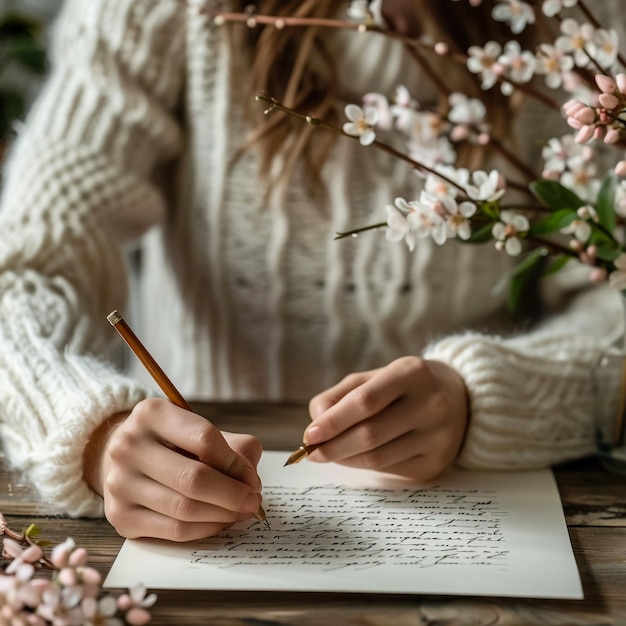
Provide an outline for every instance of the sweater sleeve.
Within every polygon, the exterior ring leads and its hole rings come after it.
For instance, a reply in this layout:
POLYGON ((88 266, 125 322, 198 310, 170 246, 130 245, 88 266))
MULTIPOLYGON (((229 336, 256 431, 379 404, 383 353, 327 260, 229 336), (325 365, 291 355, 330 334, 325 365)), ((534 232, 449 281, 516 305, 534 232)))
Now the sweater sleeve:
MULTIPOLYGON (((592 454, 595 450, 594 423, 600 400, 597 396, 594 372, 602 354, 623 336, 624 311, 619 294, 606 285, 581 293, 565 311, 549 318, 531 332, 505 338, 470 333, 448 337, 428 347, 424 354, 426 358, 443 361, 455 368, 465 380, 470 398, 471 417, 465 443, 458 460, 460 466, 483 469, 522 469, 552 465, 592 454)), ((618 408, 619 384, 601 385, 611 390, 612 398, 601 398, 605 406, 618 408)), ((621 371, 601 372, 613 381, 620 381, 621 371)))
POLYGON ((51 74, 8 158, 0 214, 0 435, 8 463, 24 472, 55 512, 77 516, 102 514, 102 501, 83 480, 82 455, 90 434, 111 414, 129 409, 152 392, 118 373, 105 359, 106 349, 118 339, 105 318, 112 309, 124 307, 127 296, 127 273, 123 245, 163 219, 165 208, 163 193, 154 183, 156 168, 176 157, 181 149, 181 130, 174 113, 182 95, 185 9, 176 0, 67 0, 57 22, 53 41, 51 74))

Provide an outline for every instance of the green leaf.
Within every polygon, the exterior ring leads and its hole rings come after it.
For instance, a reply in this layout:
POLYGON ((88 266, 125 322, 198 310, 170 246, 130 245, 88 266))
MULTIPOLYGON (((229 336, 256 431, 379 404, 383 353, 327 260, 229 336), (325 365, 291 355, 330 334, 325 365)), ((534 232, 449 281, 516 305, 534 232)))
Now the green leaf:
POLYGON ((602 260, 611 262, 615 260, 621 254, 623 250, 619 245, 611 244, 597 244, 596 247, 597 253, 597 257, 602 260))
POLYGON ((559 209, 547 217, 531 225, 531 227, 527 233, 531 236, 536 236, 549 234, 558 231, 567 226, 576 219, 578 219, 578 215, 575 210, 567 209, 559 209))
POLYGON ((0 140, 8 136, 11 129, 13 122, 21 117, 25 110, 25 102, 23 96, 16 91, 4 91, 0 90, 0 140))
POLYGON ((617 185, 617 178, 613 173, 608 173, 603 180, 596 201, 596 209, 598 216, 599 222, 608 232, 613 233, 616 226, 615 201, 615 197, 617 185))
POLYGON ((573 192, 556 181, 541 179, 533 182, 529 186, 532 193, 548 208, 554 211, 563 209, 576 210, 586 203, 573 192))
POLYGON ((41 533, 41 529, 35 524, 31 524, 26 530, 23 534, 27 537, 32 538, 39 536, 41 533))
POLYGON ((472 232, 469 239, 465 240, 459 240, 463 243, 484 243, 488 241, 493 238, 491 234, 493 226, 493 223, 488 223, 472 232))
POLYGON ((572 258, 564 253, 563 255, 559 257, 543 272, 543 276, 548 276, 556 273, 562 269, 572 258))
POLYGON ((10 41, 6 47, 4 52, 8 60, 12 61, 32 72, 39 75, 44 74, 47 68, 46 61, 46 55, 44 51, 33 39, 25 37, 19 37, 10 41))
POLYGON ((537 248, 529 253, 521 263, 516 267, 511 275, 509 286, 508 303, 509 310, 513 313, 517 312, 523 298, 528 291, 538 280, 544 269, 548 254, 546 248, 537 248))

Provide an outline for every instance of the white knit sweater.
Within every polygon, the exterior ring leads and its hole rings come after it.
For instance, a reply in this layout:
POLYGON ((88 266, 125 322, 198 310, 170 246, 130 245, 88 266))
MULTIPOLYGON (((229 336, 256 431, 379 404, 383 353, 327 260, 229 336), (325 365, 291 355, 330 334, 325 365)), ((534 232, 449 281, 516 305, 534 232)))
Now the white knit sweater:
MULTIPOLYGON (((51 77, 10 156, 0 214, 0 433, 9 461, 25 471, 56 510, 73 515, 102 515, 102 502, 82 480, 81 455, 91 432, 110 414, 125 410, 155 391, 140 367, 126 375, 111 365, 112 351, 121 344, 105 317, 114 308, 127 308, 129 242, 141 241, 140 279, 133 283, 133 326, 185 396, 198 400, 307 399, 349 372, 381 365, 404 354, 421 354, 450 363, 465 379, 471 399, 471 423, 460 462, 465 467, 512 468, 542 466, 593 452, 594 400, 590 372, 601 348, 622 330, 617 296, 598 293, 536 331, 507 339, 491 334, 494 320, 503 321, 504 292, 493 292, 510 260, 490 246, 437 245, 422 239, 412 255, 403 244, 389 244, 380 230, 344 241, 333 241, 334 232, 383 220, 385 205, 417 184, 418 178, 355 141, 339 141, 325 172, 330 201, 322 212, 304 192, 297 168, 286 191, 262 209, 253 153, 228 166, 245 133, 240 72, 231 72, 233 57, 225 31, 174 0, 67 0, 57 27, 51 77)), ((341 50, 346 97, 357 97, 364 88, 382 90, 397 78, 363 53, 367 49, 391 61, 399 48, 364 38, 362 45, 341 50)))

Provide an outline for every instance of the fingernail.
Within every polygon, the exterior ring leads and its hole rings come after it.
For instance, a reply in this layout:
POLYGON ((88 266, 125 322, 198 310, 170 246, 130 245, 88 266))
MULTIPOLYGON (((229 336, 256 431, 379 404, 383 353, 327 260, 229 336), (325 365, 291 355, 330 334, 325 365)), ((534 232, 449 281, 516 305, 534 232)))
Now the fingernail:
POLYGON ((303 442, 307 445, 318 443, 321 443, 323 440, 322 429, 318 426, 310 426, 305 430, 303 438, 303 442))
POLYGON ((243 504, 243 510, 247 512, 254 513, 258 510, 259 506, 259 496, 256 494, 249 494, 246 498, 243 504))

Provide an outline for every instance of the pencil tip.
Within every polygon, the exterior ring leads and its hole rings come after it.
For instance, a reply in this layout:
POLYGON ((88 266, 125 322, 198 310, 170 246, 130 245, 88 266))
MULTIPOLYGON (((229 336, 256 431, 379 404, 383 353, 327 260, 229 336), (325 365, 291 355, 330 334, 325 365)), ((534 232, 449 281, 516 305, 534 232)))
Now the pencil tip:
POLYGON ((254 513, 254 517, 259 521, 268 525, 266 513, 263 507, 259 506, 258 510, 254 513))
POLYGON ((107 319, 112 326, 115 326, 118 322, 122 320, 122 316, 117 309, 111 312, 107 317, 107 319))
POLYGON ((283 467, 297 463, 301 461, 308 453, 306 447, 302 446, 291 454, 285 463, 283 467))

